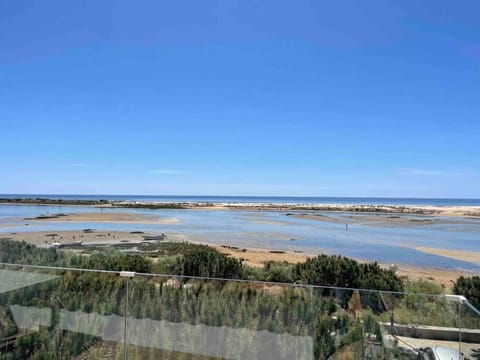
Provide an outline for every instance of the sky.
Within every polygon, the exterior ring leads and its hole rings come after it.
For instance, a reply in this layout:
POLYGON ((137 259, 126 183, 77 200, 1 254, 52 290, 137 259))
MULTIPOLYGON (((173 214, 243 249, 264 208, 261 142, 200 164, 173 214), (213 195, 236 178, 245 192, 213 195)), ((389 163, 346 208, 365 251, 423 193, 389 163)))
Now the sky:
POLYGON ((480 11, 478 0, 456 2, 434 0, 362 1, 205 0, 179 1, 46 0, 0 1, 0 193, 97 194, 416 197, 480 198, 480 11))

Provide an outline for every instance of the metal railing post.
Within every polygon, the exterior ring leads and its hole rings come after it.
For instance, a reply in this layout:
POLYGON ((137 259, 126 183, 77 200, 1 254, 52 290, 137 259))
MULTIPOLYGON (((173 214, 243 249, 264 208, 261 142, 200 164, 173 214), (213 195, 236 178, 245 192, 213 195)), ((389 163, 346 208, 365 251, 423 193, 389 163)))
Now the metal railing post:
POLYGON ((122 271, 121 270, 120 275, 121 277, 125 277, 126 285, 125 301, 124 318, 124 338, 123 336, 124 344, 124 360, 127 360, 128 356, 127 355, 127 328, 128 322, 127 324, 128 314, 128 308, 129 286, 129 278, 133 278, 135 274, 134 272, 122 271))

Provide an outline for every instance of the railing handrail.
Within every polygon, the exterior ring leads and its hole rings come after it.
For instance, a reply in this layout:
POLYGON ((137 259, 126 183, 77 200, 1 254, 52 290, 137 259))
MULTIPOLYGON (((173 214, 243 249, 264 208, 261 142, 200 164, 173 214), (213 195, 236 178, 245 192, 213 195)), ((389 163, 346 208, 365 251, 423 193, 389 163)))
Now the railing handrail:
POLYGON ((473 305, 467 300, 469 299, 465 299, 465 302, 462 303, 464 304, 473 311, 476 315, 480 317, 480 310, 479 310, 473 305))

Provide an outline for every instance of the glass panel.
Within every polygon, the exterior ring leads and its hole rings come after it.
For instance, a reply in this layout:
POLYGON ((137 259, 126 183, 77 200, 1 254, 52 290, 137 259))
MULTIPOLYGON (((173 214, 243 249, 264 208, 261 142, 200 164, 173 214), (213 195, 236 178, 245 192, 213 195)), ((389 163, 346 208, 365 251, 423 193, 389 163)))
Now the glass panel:
POLYGON ((330 357, 345 359, 429 359, 427 352, 439 350, 448 351, 452 349, 458 353, 459 346, 458 339, 458 304, 450 302, 443 296, 429 296, 345 289, 314 288, 314 302, 321 307, 320 316, 324 318, 319 327, 322 337, 317 333, 315 338, 316 354, 320 358, 330 357))
POLYGON ((116 274, 108 273, 48 269, 14 266, 0 266, 0 359, 69 359, 102 358, 106 355, 123 354, 125 296, 125 280, 116 274))
POLYGON ((391 353, 400 358, 410 358, 414 357, 430 359, 433 353, 434 359, 443 358, 442 353, 451 355, 456 353, 458 358, 459 315, 457 303, 444 296, 435 296, 411 294, 392 294, 383 292, 378 294, 384 307, 379 314, 381 332, 384 346, 386 353, 391 353))
POLYGON ((460 298, 461 321, 460 324, 460 350, 465 358, 476 359, 480 359, 480 311, 473 305, 468 302, 468 300, 460 298))
POLYGON ((432 356, 458 356, 460 315, 459 303, 446 296, 429 296, 344 289, 256 282, 227 281, 158 276, 137 276, 129 284, 129 307, 127 321, 128 359, 428 359, 432 356))
POLYGON ((313 307, 311 292, 303 287, 250 282, 190 279, 186 278, 153 276, 136 276, 129 284, 129 308, 127 326, 128 359, 278 359, 313 359, 314 350, 314 328, 317 310, 313 307))
POLYGON ((15 266, 1 266, 0 271, 0 359, 42 358, 47 359, 94 359, 98 358, 129 359, 402 359, 459 358, 459 352, 471 360, 480 356, 480 312, 464 299, 454 296, 431 296, 272 283, 175 277, 136 274, 134 278, 124 278, 115 273, 78 271, 15 266))

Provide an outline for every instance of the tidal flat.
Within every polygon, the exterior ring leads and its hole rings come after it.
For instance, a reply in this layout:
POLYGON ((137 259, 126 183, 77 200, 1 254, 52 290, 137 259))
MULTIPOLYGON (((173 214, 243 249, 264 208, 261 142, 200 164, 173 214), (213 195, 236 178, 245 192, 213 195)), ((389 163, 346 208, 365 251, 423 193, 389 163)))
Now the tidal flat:
POLYGON ((209 244, 219 247, 223 245, 247 249, 259 249, 263 251, 281 251, 301 257, 305 254, 314 255, 322 253, 343 255, 364 261, 376 261, 383 263, 455 271, 479 272, 480 268, 475 256, 480 256, 480 219, 468 216, 452 216, 399 213, 305 210, 261 210, 248 208, 236 209, 143 209, 99 207, 92 205, 79 206, 61 205, 10 205, 0 205, 0 237, 13 237, 17 240, 27 240, 39 234, 81 231, 87 229, 109 233, 122 233, 127 242, 132 232, 142 232, 153 235, 164 233, 177 240, 209 244), (469 257, 462 256, 462 252, 473 255, 469 257))

